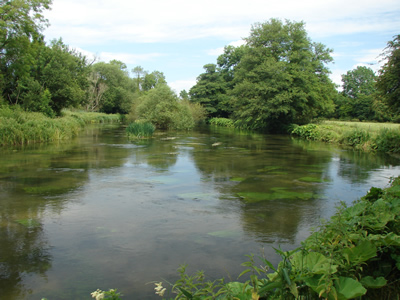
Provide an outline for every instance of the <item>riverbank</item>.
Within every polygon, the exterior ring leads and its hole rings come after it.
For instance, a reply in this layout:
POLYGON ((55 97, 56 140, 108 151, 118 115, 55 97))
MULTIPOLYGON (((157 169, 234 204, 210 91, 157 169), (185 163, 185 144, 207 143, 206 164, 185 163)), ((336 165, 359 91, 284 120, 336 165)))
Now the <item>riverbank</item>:
POLYGON ((50 118, 40 113, 31 112, 27 112, 17 107, 2 107, 0 110, 0 146, 13 145, 21 145, 39 142, 48 142, 58 140, 70 139, 78 134, 85 125, 94 123, 121 122, 121 115, 110 115, 102 113, 82 112, 74 112, 66 110, 62 112, 62 117, 54 118, 50 118))
POLYGON ((355 122, 333 121, 324 121, 318 124, 309 124, 301 126, 295 125, 290 131, 291 135, 312 141, 318 141, 337 144, 359 150, 369 152, 374 151, 396 153, 400 153, 400 124, 388 123, 373 123, 355 122))

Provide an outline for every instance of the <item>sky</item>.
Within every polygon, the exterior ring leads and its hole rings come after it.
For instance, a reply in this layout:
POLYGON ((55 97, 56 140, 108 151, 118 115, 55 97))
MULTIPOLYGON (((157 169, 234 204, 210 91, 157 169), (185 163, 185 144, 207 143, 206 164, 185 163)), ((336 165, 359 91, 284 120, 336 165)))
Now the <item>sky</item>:
POLYGON ((331 72, 331 79, 337 84, 341 85, 341 75, 359 66, 367 66, 375 71, 379 70, 382 64, 380 54, 394 35, 400 34, 400 1, 395 0, 250 0, 89 0, 53 0, 52 9, 44 13, 51 25, 43 31, 47 41, 62 38, 64 43, 86 55, 90 59, 96 57, 97 61, 107 62, 114 59, 124 62, 130 71, 138 65, 148 72, 157 71, 163 72, 170 87, 178 93, 184 89, 188 91, 196 82, 196 78, 204 72, 203 65, 214 63, 227 45, 237 46, 244 43, 243 38, 249 37, 252 24, 267 22, 272 18, 297 22, 303 21, 309 37, 312 41, 321 43, 333 50, 332 56, 335 62, 328 65, 331 72))

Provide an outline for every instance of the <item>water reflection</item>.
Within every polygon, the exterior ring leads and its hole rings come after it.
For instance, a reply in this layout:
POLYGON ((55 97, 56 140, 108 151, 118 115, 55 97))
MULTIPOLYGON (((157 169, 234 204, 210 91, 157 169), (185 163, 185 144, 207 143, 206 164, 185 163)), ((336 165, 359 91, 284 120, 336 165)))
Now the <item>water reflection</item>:
POLYGON ((365 193, 373 181, 385 186, 388 177, 399 175, 398 162, 379 156, 367 156, 316 143, 305 143, 286 136, 267 136, 229 130, 204 128, 197 132, 185 133, 163 133, 148 140, 133 142, 127 140, 123 129, 104 127, 89 129, 77 139, 55 145, 36 145, 22 149, 1 150, 0 163, 0 245, 8 245, 0 249, 0 294, 12 299, 74 299, 87 298, 90 292, 98 288, 106 289, 111 287, 120 289, 128 299, 157 299, 147 282, 163 278, 174 282, 179 264, 188 263, 192 270, 202 269, 213 278, 230 275, 234 278, 244 269, 239 266, 246 259, 245 255, 265 247, 269 258, 274 259, 271 245, 288 249, 296 247, 309 233, 310 227, 317 225, 321 217, 330 217, 338 200, 350 202, 365 193))

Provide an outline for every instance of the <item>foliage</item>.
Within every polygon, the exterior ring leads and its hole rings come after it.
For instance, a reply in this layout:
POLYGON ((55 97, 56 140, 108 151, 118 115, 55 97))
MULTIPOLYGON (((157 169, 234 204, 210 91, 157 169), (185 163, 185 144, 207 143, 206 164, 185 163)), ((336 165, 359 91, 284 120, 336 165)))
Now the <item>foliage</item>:
POLYGON ((400 152, 400 127, 395 124, 363 123, 357 122, 325 122, 321 124, 309 124, 301 126, 294 125, 290 131, 292 135, 309 140, 327 142, 340 144, 346 146, 351 147, 357 150, 370 151, 391 152, 396 153, 400 152))
POLYGON ((148 122, 144 122, 136 121, 138 122, 131 123, 127 126, 126 131, 128 135, 128 136, 136 138, 147 138, 152 136, 155 130, 155 126, 152 123, 148 122))
POLYGON ((133 114, 139 119, 150 122, 160 129, 170 129, 185 130, 192 129, 195 124, 192 116, 188 107, 179 102, 175 93, 166 85, 162 84, 157 86, 146 93, 138 99, 139 104, 133 106, 132 109, 136 111, 133 114))
POLYGON ((212 125, 225 127, 232 128, 235 126, 233 121, 231 119, 225 118, 213 118, 209 120, 209 123, 212 125))
POLYGON ((379 76, 377 80, 377 87, 384 100, 394 113, 398 115, 400 114, 400 49, 400 35, 395 35, 393 40, 388 42, 386 47, 382 55, 386 62, 379 72, 379 76))
POLYGON ((374 105, 376 105, 375 98, 376 89, 375 85, 376 77, 374 71, 367 67, 359 66, 355 69, 347 72, 346 74, 342 75, 342 91, 335 99, 336 108, 335 117, 343 119, 374 120, 378 117, 375 114, 374 105))
POLYGON ((304 28, 304 23, 294 23, 287 20, 285 24, 275 18, 263 24, 255 24, 252 28, 250 36, 246 39, 248 48, 235 70, 235 86, 232 91, 233 97, 234 118, 240 122, 242 127, 250 129, 259 129, 273 131, 281 131, 283 127, 293 123, 305 124, 322 112, 333 110, 333 96, 336 92, 333 84, 328 76, 328 71, 324 65, 332 60, 330 56, 331 51, 321 44, 311 42, 304 28))
POLYGON ((201 104, 205 109, 209 117, 227 117, 230 113, 230 107, 228 103, 227 88, 226 83, 222 75, 218 70, 216 64, 207 64, 203 67, 206 72, 201 74, 197 78, 197 83, 191 88, 189 92, 191 101, 195 103, 201 104))
POLYGON ((83 113, 64 111, 64 117, 56 118, 50 118, 41 113, 31 112, 25 112, 16 105, 12 109, 8 106, 0 108, 0 145, 21 145, 36 142, 45 142, 71 138, 77 135, 85 124, 93 123, 112 122, 119 122, 121 116, 115 115, 110 115, 95 113, 83 113))
POLYGON ((125 64, 117 60, 113 60, 108 63, 102 62, 94 64, 91 68, 91 72, 90 76, 91 80, 91 84, 89 88, 89 99, 87 103, 87 107, 94 107, 95 109, 105 113, 120 113, 124 114, 128 113, 131 106, 135 98, 136 87, 135 86, 129 75, 125 64))

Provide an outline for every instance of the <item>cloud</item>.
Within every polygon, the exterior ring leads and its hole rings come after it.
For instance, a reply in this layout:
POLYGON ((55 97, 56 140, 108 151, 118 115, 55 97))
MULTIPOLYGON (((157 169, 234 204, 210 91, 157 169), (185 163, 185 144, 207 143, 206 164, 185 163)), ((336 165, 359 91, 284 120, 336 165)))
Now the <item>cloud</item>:
MULTIPOLYGON (((224 51, 225 45, 224 47, 214 48, 216 49, 211 49, 207 51, 207 54, 211 56, 218 56, 224 53, 224 51)), ((229 45, 231 46, 238 47, 245 44, 246 43, 245 41, 241 39, 241 40, 234 41, 228 44, 227 46, 229 45)))
POLYGON ((173 90, 179 95, 180 91, 185 90, 188 92, 189 92, 190 88, 194 86, 196 83, 196 79, 190 79, 186 80, 177 80, 172 82, 168 82, 168 84, 171 88, 173 90))
POLYGON ((251 24, 265 21, 272 17, 306 22, 307 28, 313 36, 323 36, 337 34, 347 34, 372 31, 393 30, 400 27, 400 21, 398 17, 400 9, 400 2, 391 0, 363 0, 347 1, 341 0, 311 1, 283 0, 279 1, 249 0, 245 2, 237 0, 204 0, 200 1, 172 0, 168 1, 162 0, 133 1, 123 0, 105 1, 101 0, 56 0, 53 5, 53 10, 46 13, 51 25, 47 32, 54 38, 62 36, 75 44, 119 41, 151 43, 156 42, 169 42, 211 37, 216 37, 228 40, 238 39, 248 36, 251 24))

